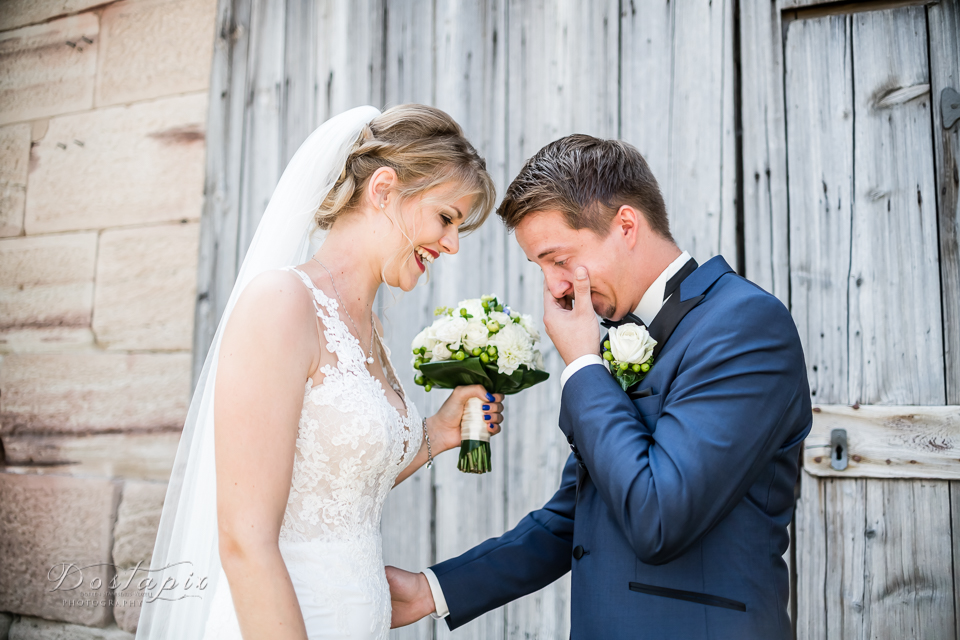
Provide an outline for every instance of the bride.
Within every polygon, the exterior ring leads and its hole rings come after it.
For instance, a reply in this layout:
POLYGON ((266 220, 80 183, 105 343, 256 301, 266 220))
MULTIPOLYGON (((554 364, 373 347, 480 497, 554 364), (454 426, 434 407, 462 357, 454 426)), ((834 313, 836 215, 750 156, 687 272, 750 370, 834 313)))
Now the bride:
POLYGON ((381 113, 370 107, 356 108, 326 122, 309 137, 288 165, 252 241, 207 360, 186 423, 168 491, 143 602, 137 638, 271 638, 352 639, 386 638, 391 623, 390 598, 382 561, 380 517, 387 492, 438 453, 459 445, 461 417, 467 398, 481 397, 491 433, 499 433, 503 400, 477 386, 456 388, 434 416, 422 420, 400 386, 372 306, 380 283, 411 291, 430 263, 459 249, 458 234, 479 227, 492 209, 494 190, 484 163, 451 118, 437 108, 404 104, 381 113))

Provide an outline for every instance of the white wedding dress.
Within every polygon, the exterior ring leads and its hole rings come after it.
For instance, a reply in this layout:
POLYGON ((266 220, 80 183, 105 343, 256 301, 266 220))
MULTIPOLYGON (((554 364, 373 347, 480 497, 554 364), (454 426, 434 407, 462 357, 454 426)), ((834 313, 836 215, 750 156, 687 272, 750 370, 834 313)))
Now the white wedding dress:
MULTIPOLYGON (((312 292, 318 316, 323 323, 327 349, 337 357, 336 366, 326 365, 321 370, 325 377, 319 386, 308 379, 305 386, 290 491, 279 536, 279 547, 295 589, 310 640, 353 640, 386 639, 390 628, 391 605, 382 556, 380 521, 384 502, 399 473, 408 465, 421 446, 422 432, 416 407, 407 401, 389 358, 389 350, 376 338, 385 373, 406 407, 405 417, 389 402, 380 381, 368 372, 362 347, 338 315, 338 302, 324 295, 303 272, 288 266, 312 292)), ((204 636, 205 640, 240 640, 241 636, 227 580, 221 570, 204 636)))

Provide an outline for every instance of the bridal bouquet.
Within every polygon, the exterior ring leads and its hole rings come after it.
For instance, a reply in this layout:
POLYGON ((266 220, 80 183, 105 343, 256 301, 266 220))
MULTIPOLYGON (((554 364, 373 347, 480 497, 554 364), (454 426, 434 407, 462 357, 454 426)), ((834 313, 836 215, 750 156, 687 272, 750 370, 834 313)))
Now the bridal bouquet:
MULTIPOLYGON (((462 301, 454 308, 442 307, 435 309, 436 320, 415 337, 412 344, 414 368, 420 372, 414 380, 428 392, 434 387, 449 389, 463 385, 482 384, 490 393, 514 394, 547 379, 550 375, 543 370, 542 356, 537 346, 541 337, 531 317, 511 310, 491 294, 462 301)), ((489 433, 484 423, 480 399, 472 398, 467 402, 461 426, 462 440, 458 468, 465 473, 485 473, 491 470, 490 459, 489 433)))

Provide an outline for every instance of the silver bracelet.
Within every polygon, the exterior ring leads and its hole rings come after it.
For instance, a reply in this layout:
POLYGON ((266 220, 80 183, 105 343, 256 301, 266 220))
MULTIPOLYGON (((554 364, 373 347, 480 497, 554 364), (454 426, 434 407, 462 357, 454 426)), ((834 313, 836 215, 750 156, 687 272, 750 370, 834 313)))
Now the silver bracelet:
POLYGON ((427 419, 423 418, 422 422, 423 434, 427 445, 428 455, 428 460, 426 464, 426 469, 431 469, 433 465, 432 449, 429 437, 427 430, 427 419))

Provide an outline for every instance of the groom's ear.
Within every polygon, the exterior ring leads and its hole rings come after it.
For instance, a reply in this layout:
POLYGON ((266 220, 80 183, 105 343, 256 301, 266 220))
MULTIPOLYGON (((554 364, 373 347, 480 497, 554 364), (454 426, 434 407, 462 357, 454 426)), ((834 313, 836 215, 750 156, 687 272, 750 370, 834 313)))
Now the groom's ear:
POLYGON ((611 231, 618 234, 625 242, 628 250, 632 250, 638 241, 641 231, 640 227, 646 221, 641 213, 634 208, 628 205, 622 205, 618 210, 613 219, 612 223, 613 227, 611 231))

